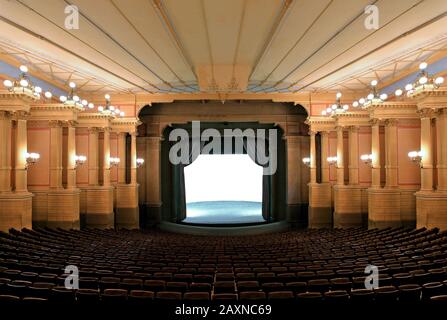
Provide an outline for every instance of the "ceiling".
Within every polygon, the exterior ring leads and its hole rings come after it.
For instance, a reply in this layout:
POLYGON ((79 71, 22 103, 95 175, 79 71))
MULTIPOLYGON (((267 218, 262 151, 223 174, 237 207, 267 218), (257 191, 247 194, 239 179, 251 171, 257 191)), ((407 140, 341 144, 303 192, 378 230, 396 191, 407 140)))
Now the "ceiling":
POLYGON ((94 94, 105 92, 128 93, 264 92, 289 92, 345 90, 364 90, 372 79, 378 79, 383 83, 391 83, 415 71, 421 60, 435 61, 447 56, 447 1, 442 0, 224 0, 75 0, 0 0, 0 59, 12 64, 26 63, 34 74, 60 88, 66 87, 69 81, 76 82, 80 91, 94 94), (379 30, 369 30, 363 25, 368 15, 363 12, 368 4, 373 4, 379 8, 379 30), (64 27, 66 16, 64 10, 67 5, 76 5, 79 9, 79 29, 69 30, 64 27))

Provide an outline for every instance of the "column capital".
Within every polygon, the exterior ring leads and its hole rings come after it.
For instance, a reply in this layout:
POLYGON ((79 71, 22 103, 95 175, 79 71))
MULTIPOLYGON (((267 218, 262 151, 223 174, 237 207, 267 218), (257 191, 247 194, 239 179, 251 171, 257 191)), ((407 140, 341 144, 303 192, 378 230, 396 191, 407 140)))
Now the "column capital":
POLYGON ((13 113, 9 111, 6 111, 0 110, 0 119, 12 119, 13 113))
POLYGON ((396 119, 386 119, 384 122, 387 127, 393 126, 397 126, 398 122, 398 120, 396 119))
POLYGON ((353 126, 349 126, 348 128, 350 132, 358 132, 359 130, 359 126, 355 125, 351 125, 353 126))
POLYGON ((57 120, 50 120, 48 123, 50 128, 56 128, 63 127, 64 124, 63 121, 57 120))
POLYGON ((342 131, 346 129, 346 127, 341 125, 338 125, 335 127, 336 131, 342 131))
POLYGON ((71 120, 67 121, 67 126, 70 127, 76 127, 78 124, 78 122, 74 120, 71 120))
POLYGON ((437 112, 436 113, 435 109, 428 108, 424 108, 417 111, 421 119, 426 118, 433 118, 435 117, 437 112))
POLYGON ((372 126, 379 126, 383 124, 383 121, 379 119, 375 118, 369 120, 369 124, 372 126))
POLYGON ((96 127, 88 127, 88 132, 91 133, 98 133, 100 130, 100 128, 96 127))
POLYGON ((308 134, 311 136, 315 136, 318 132, 318 131, 313 130, 309 130, 308 134))

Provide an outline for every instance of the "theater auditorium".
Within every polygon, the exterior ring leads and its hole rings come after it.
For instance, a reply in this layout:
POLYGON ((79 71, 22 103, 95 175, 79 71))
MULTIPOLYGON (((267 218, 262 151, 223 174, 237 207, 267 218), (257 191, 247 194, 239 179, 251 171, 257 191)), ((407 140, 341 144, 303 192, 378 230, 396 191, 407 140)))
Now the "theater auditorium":
POLYGON ((273 316, 285 308, 292 311, 307 306, 378 306, 384 303, 398 309, 408 305, 426 308, 447 302, 447 9, 446 0, 88 0, 0 0, 0 304, 37 306, 70 305, 70 311, 86 305, 159 308, 163 318, 195 316, 208 317, 221 311, 228 314, 273 316))

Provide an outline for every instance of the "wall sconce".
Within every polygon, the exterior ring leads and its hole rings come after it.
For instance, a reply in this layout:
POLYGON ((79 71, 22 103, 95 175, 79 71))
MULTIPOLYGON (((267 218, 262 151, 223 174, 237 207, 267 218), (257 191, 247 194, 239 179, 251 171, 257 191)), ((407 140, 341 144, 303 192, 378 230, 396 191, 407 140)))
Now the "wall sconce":
POLYGON ((302 159, 303 163, 308 167, 310 167, 310 163, 311 161, 310 157, 306 157, 302 159))
POLYGON ((26 164, 25 168, 27 169, 29 165, 35 164, 39 159, 40 158, 40 154, 36 153, 28 153, 28 152, 25 154, 26 164))
POLYGON ((327 163, 328 161, 329 165, 333 165, 337 163, 338 159, 337 156, 333 156, 335 157, 328 157, 327 159, 327 163))
POLYGON ((360 156, 360 158, 364 163, 368 165, 372 165, 372 161, 373 155, 371 154, 364 154, 360 156))
POLYGON ((144 159, 140 158, 137 158, 136 161, 137 168, 141 167, 141 165, 142 167, 144 163, 144 159))
POLYGON ((410 151, 408 154, 408 156, 411 160, 412 161, 419 164, 422 169, 422 162, 423 152, 421 151, 410 151))
POLYGON ((112 166, 118 166, 118 165, 120 162, 120 158, 114 157, 110 157, 109 162, 111 167, 112 166))
POLYGON ((87 158, 86 156, 82 155, 75 155, 75 168, 76 168, 81 165, 82 165, 86 162, 87 158))

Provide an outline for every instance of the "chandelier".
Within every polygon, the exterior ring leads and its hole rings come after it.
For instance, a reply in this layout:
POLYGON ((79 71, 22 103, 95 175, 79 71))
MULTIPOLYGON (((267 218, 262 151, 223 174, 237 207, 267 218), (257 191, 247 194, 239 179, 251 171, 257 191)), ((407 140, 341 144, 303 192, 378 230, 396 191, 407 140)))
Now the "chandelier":
POLYGON ((322 115, 325 116, 329 116, 344 113, 349 110, 349 105, 347 104, 342 105, 340 100, 342 95, 341 92, 337 92, 336 95, 336 103, 329 107, 325 110, 322 111, 322 115))
MULTIPOLYGON (((32 82, 27 75, 28 71, 28 67, 22 64, 19 68, 20 72, 19 78, 13 81, 8 79, 3 81, 3 84, 10 92, 15 93, 27 94, 32 96, 37 99, 40 99, 42 92, 42 88, 38 86, 34 86, 32 82)), ((50 99, 52 96, 51 92, 47 91, 43 94, 46 98, 50 99)))
POLYGON ((76 84, 73 82, 69 82, 70 91, 68 95, 69 96, 63 96, 65 95, 60 96, 60 101, 64 103, 63 104, 67 106, 71 106, 83 109, 88 106, 91 110, 95 106, 91 103, 88 103, 88 101, 84 99, 80 100, 82 99, 77 95, 75 93, 76 84))
POLYGON ((106 103, 105 107, 103 106, 98 106, 98 112, 105 115, 117 116, 124 117, 125 115, 125 113, 124 112, 119 110, 120 109, 112 105, 110 100, 111 98, 109 94, 105 94, 106 103))
MULTIPOLYGON (((419 66, 420 71, 417 76, 415 83, 410 83, 405 86, 406 96, 410 97, 421 92, 435 90, 439 88, 444 82, 444 78, 440 76, 435 78, 431 75, 430 76, 426 70, 428 65, 426 62, 422 62, 419 66)), ((402 89, 398 88, 395 92, 395 97, 400 97, 404 93, 402 89)))
POLYGON ((378 80, 372 80, 370 84, 371 88, 371 92, 368 94, 366 98, 363 97, 353 103, 354 108, 359 106, 359 105, 365 108, 366 108, 372 105, 382 104, 388 97, 387 93, 382 93, 380 94, 377 89, 378 80))

